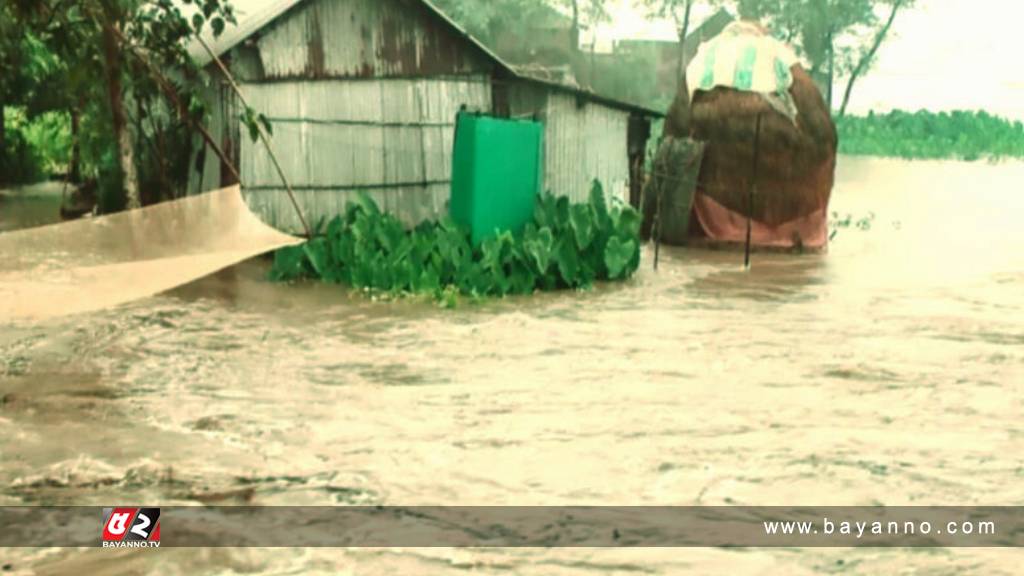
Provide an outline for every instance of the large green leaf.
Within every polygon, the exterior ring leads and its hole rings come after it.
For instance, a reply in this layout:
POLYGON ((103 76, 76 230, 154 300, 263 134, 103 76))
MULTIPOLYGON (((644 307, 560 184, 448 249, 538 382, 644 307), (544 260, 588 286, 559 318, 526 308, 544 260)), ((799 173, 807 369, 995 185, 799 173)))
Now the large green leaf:
POLYGON ((578 275, 579 280, 578 283, 578 287, 583 288, 590 288, 593 284, 597 277, 597 273, 593 265, 588 260, 581 260, 580 263, 578 275))
POLYGON ((378 216, 382 213, 373 198, 365 191, 359 191, 356 195, 356 197, 353 202, 355 206, 362 210, 365 215, 372 216, 378 216))
POLYGON ((312 230, 312 235, 314 237, 323 235, 326 223, 326 216, 322 216, 314 226, 312 230))
POLYGON ((420 263, 411 258, 414 245, 412 238, 403 234, 397 239, 394 249, 389 252, 387 258, 390 263, 395 264, 406 262, 414 262, 418 265, 420 263))
POLYGON ((576 248, 573 239, 569 236, 564 236, 558 240, 555 255, 557 266, 562 279, 566 286, 573 287, 578 286, 580 282, 579 273, 579 253, 576 248))
POLYGON ((500 271, 503 266, 503 248, 502 243, 498 236, 493 236, 485 239, 481 245, 482 263, 485 268, 490 271, 500 271))
POLYGON ((345 231, 345 221, 339 216, 337 216, 330 220, 326 228, 326 237, 331 242, 336 242, 342 235, 345 231))
POLYGON ((393 283, 389 291, 394 292, 411 292, 416 290, 416 286, 422 272, 419 267, 414 265, 411 261, 406 259, 395 263, 393 269, 393 283))
POLYGON ((624 242, 617 237, 612 237, 608 242, 605 248, 604 261, 607 268, 610 279, 619 279, 624 275, 627 267, 638 248, 637 242, 631 239, 624 242))
POLYGON ((508 276, 500 269, 485 272, 484 284, 480 289, 480 294, 487 294, 503 296, 511 292, 512 288, 512 284, 508 276))
POLYGON ((537 272, 542 276, 546 274, 550 265, 554 241, 551 229, 547 227, 543 227, 524 238, 524 248, 529 260, 537 272))
POLYGON ((435 236, 432 231, 428 233, 418 229, 410 235, 410 241, 411 247, 410 258, 422 265, 429 261, 436 248, 435 236))
POLYGON ((576 243, 576 247, 581 251, 586 250, 590 245, 594 237, 594 217, 592 212, 587 205, 579 204, 572 206, 570 210, 570 224, 576 243))
POLYGON ((364 246, 370 245, 376 241, 376 220, 364 215, 359 215, 349 227, 356 242, 364 246))
POLYGON ((434 267, 426 267, 420 274, 414 285, 414 290, 423 293, 435 293, 441 290, 441 283, 440 276, 434 267))
POLYGON ((536 203, 534 211, 534 219, 538 227, 556 228, 558 224, 558 220, 557 199, 549 192, 541 195, 536 203))
POLYGON ((355 259, 351 265, 351 272, 350 276, 352 285, 357 288, 367 288, 372 286, 374 271, 372 261, 365 259, 355 259))
POLYGON ((596 180, 593 183, 590 194, 590 206, 595 218, 595 223, 599 230, 606 230, 610 225, 610 219, 607 205, 605 198, 602 184, 596 180))
POLYGON ((456 228, 443 231, 437 235, 438 250, 443 259, 454 266, 458 266, 467 262, 470 258, 472 254, 472 249, 469 237, 456 228))
POLYGON ((322 278, 327 274, 329 262, 329 253, 328 244, 326 238, 320 237, 312 240, 303 245, 304 252, 315 273, 322 278))
POLYGON ((386 254, 396 251, 402 242, 406 237, 406 233, 401 223, 396 219, 389 215, 385 215, 380 220, 376 228, 377 241, 386 254))
POLYGON ((448 232, 456 232, 460 230, 460 226, 449 216, 446 215, 439 221, 438 226, 441 230, 448 232))
POLYGON ((554 225, 550 227, 556 231, 560 232, 570 227, 570 220, 571 204, 568 197, 563 196, 558 198, 555 204, 555 212, 554 225))
POLYGON ((625 206, 620 211, 616 211, 615 222, 616 233, 621 237, 626 238, 634 238, 639 236, 641 225, 641 219, 639 213, 631 207, 625 206))
POLYGON ((535 290, 536 284, 536 275, 523 262, 515 265, 509 275, 510 289, 510 293, 519 294, 530 294, 535 290))
POLYGON ((393 267, 388 264, 382 255, 378 254, 373 258, 368 260, 371 278, 370 287, 379 291, 392 291, 394 284, 394 272, 393 267))
POLYGON ((489 287, 488 279, 490 275, 484 271, 483 267, 477 262, 471 262, 462 266, 458 270, 456 283, 462 292, 472 294, 486 294, 489 287))
POLYGON ((287 247, 277 251, 274 256, 274 261, 271 271, 270 276, 272 280, 282 282, 296 280, 305 276, 305 267, 306 255, 304 246, 295 246, 291 247, 287 247))

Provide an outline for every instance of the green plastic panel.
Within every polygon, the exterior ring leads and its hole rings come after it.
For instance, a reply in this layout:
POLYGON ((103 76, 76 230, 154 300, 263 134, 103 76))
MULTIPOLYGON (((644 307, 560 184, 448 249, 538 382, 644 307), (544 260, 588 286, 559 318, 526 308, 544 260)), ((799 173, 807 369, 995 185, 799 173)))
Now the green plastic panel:
POLYGON ((470 228, 475 245, 498 231, 519 232, 532 217, 536 197, 542 188, 543 125, 536 122, 510 120, 460 113, 457 120, 453 160, 450 208, 450 214, 455 221, 470 228))

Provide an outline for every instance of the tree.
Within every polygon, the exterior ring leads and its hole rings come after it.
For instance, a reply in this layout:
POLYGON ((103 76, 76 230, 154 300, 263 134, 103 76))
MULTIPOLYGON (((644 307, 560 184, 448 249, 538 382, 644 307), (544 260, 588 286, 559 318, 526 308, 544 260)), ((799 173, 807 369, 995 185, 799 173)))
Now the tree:
MULTIPOLYGON (((741 17, 760 20, 779 38, 795 46, 797 50, 810 64, 809 73, 821 87, 831 109, 833 101, 832 86, 836 76, 849 76, 844 102, 848 102, 854 83, 872 64, 879 48, 888 34, 897 11, 912 5, 915 0, 733 0, 741 17), (889 10, 889 18, 882 22, 879 17, 879 11, 889 10)), ((845 103, 840 113, 845 113, 845 103)))
MULTIPOLYGON (((686 68, 691 55, 687 54, 687 44, 685 39, 689 36, 692 8, 702 0, 643 0, 652 15, 671 19, 675 24, 679 45, 678 49, 677 76, 678 86, 675 98, 671 105, 668 123, 668 133, 681 135, 688 133, 690 103, 688 81, 686 75, 686 68)), ((722 4, 722 0, 703 0, 708 6, 716 7, 722 4)))
POLYGON ((33 79, 38 74, 43 64, 41 60, 37 44, 31 36, 17 25, 10 5, 3 2, 0 6, 0 70, 4 70, 0 77, 0 167, 6 166, 8 149, 7 130, 4 111, 7 105, 21 104, 28 98, 34 87, 33 79))
POLYGON ((579 31, 607 19, 606 0, 435 0, 435 4, 472 34, 486 42, 494 40, 494 32, 499 29, 512 29, 518 32, 526 32, 524 26, 535 16, 541 15, 551 9, 566 10, 571 21, 572 32, 569 49, 577 51, 579 43, 579 31))
POLYGON ((669 19, 674 22, 679 42, 679 56, 678 71, 680 82, 684 80, 686 63, 685 40, 689 33, 690 22, 692 7, 701 0, 644 0, 645 5, 651 15, 669 19))
POLYGON ((839 113, 840 117, 845 116, 850 97, 855 83, 859 78, 873 63, 879 48, 886 38, 900 9, 912 4, 913 0, 893 0, 888 18, 876 34, 873 42, 868 50, 862 53, 850 75, 847 83, 839 113))
POLYGON ((104 62, 104 71, 106 78, 113 134, 118 148, 121 173, 128 209, 141 208, 141 200, 138 183, 138 176, 135 162, 133 145, 128 127, 127 116, 124 103, 124 91, 122 79, 125 73, 124 58, 124 50, 121 31, 128 16, 127 7, 114 0, 99 0, 99 10, 85 2, 86 13, 100 29, 102 41, 104 62))
MULTIPOLYGON (((209 26, 217 36, 234 20, 233 7, 224 0, 147 0, 12 0, 18 23, 43 39, 68 64, 67 87, 84 81, 90 93, 104 93, 113 148, 117 149, 117 162, 123 195, 129 209, 141 205, 138 143, 163 137, 169 128, 154 115, 153 102, 164 97, 174 102, 163 108, 185 110, 198 118, 203 113, 196 93, 203 75, 187 53, 186 42, 209 26), (89 75, 82 78, 80 71, 97 69, 104 71, 101 78, 89 75)), ((77 98, 71 108, 74 114, 81 111, 83 98, 77 98)), ((162 167, 162 154, 142 154, 148 157, 162 167)), ((71 94, 82 94, 86 90, 74 90, 71 94)), ((196 117, 190 124, 199 124, 196 117)), ((144 169, 150 162, 141 162, 144 169)))
POLYGON ((605 0, 561 0, 554 3, 560 4, 569 8, 572 16, 572 39, 570 49, 577 49, 579 45, 580 31, 587 28, 593 27, 609 18, 605 0))
POLYGON ((517 40, 518 47, 509 49, 506 42, 502 56, 517 64, 568 64, 578 80, 587 79, 591 87, 595 81, 593 45, 589 65, 584 59, 580 49, 581 31, 593 28, 608 19, 607 0, 437 0, 436 4, 446 13, 486 44, 495 45, 501 36, 507 35, 517 40), (552 19, 562 21, 567 25, 568 33, 564 43, 553 46, 549 43, 541 43, 542 47, 538 51, 531 27, 540 22, 546 22, 552 19))
POLYGON ((587 68, 587 85, 593 90, 596 79, 595 63, 596 43, 596 30, 591 40, 590 51, 590 63, 585 67, 581 61, 579 48, 582 29, 595 28, 600 23, 607 20, 609 15, 606 9, 604 0, 562 0, 563 4, 567 5, 571 12, 572 19, 568 50, 572 58, 573 69, 578 77, 583 69, 587 68))
POLYGON ((560 4, 562 0, 436 0, 435 4, 443 11, 467 30, 471 34, 487 43, 493 39, 493 32, 499 28, 510 28, 517 29, 542 9, 556 3, 560 4))

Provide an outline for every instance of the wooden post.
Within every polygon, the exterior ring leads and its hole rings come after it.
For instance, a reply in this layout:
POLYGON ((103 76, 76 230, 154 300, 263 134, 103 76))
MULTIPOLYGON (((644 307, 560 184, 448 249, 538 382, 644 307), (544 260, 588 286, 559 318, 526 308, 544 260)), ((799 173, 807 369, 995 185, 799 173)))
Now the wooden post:
POLYGON ((748 198, 748 210, 745 253, 745 268, 749 270, 751 263, 752 225, 754 203, 754 198, 757 191, 757 187, 759 156, 759 145, 762 117, 761 113, 759 113, 756 120, 754 146, 754 155, 751 185, 748 198))
POLYGON ((656 193, 656 204, 653 228, 652 233, 654 237, 655 247, 655 253, 653 265, 654 271, 658 270, 660 251, 660 245, 662 230, 662 212, 661 214, 664 185, 663 183, 658 183, 656 193))

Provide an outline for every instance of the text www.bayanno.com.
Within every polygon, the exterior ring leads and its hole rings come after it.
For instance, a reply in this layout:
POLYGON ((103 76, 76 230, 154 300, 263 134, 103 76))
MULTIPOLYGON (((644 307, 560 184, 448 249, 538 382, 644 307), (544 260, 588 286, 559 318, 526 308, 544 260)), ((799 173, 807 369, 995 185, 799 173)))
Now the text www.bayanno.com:
POLYGON ((765 533, 769 535, 790 536, 811 535, 839 536, 861 538, 872 536, 896 536, 961 535, 965 536, 978 535, 996 535, 995 521, 954 521, 934 524, 927 521, 842 521, 826 518, 820 523, 809 521, 763 521, 765 533))

